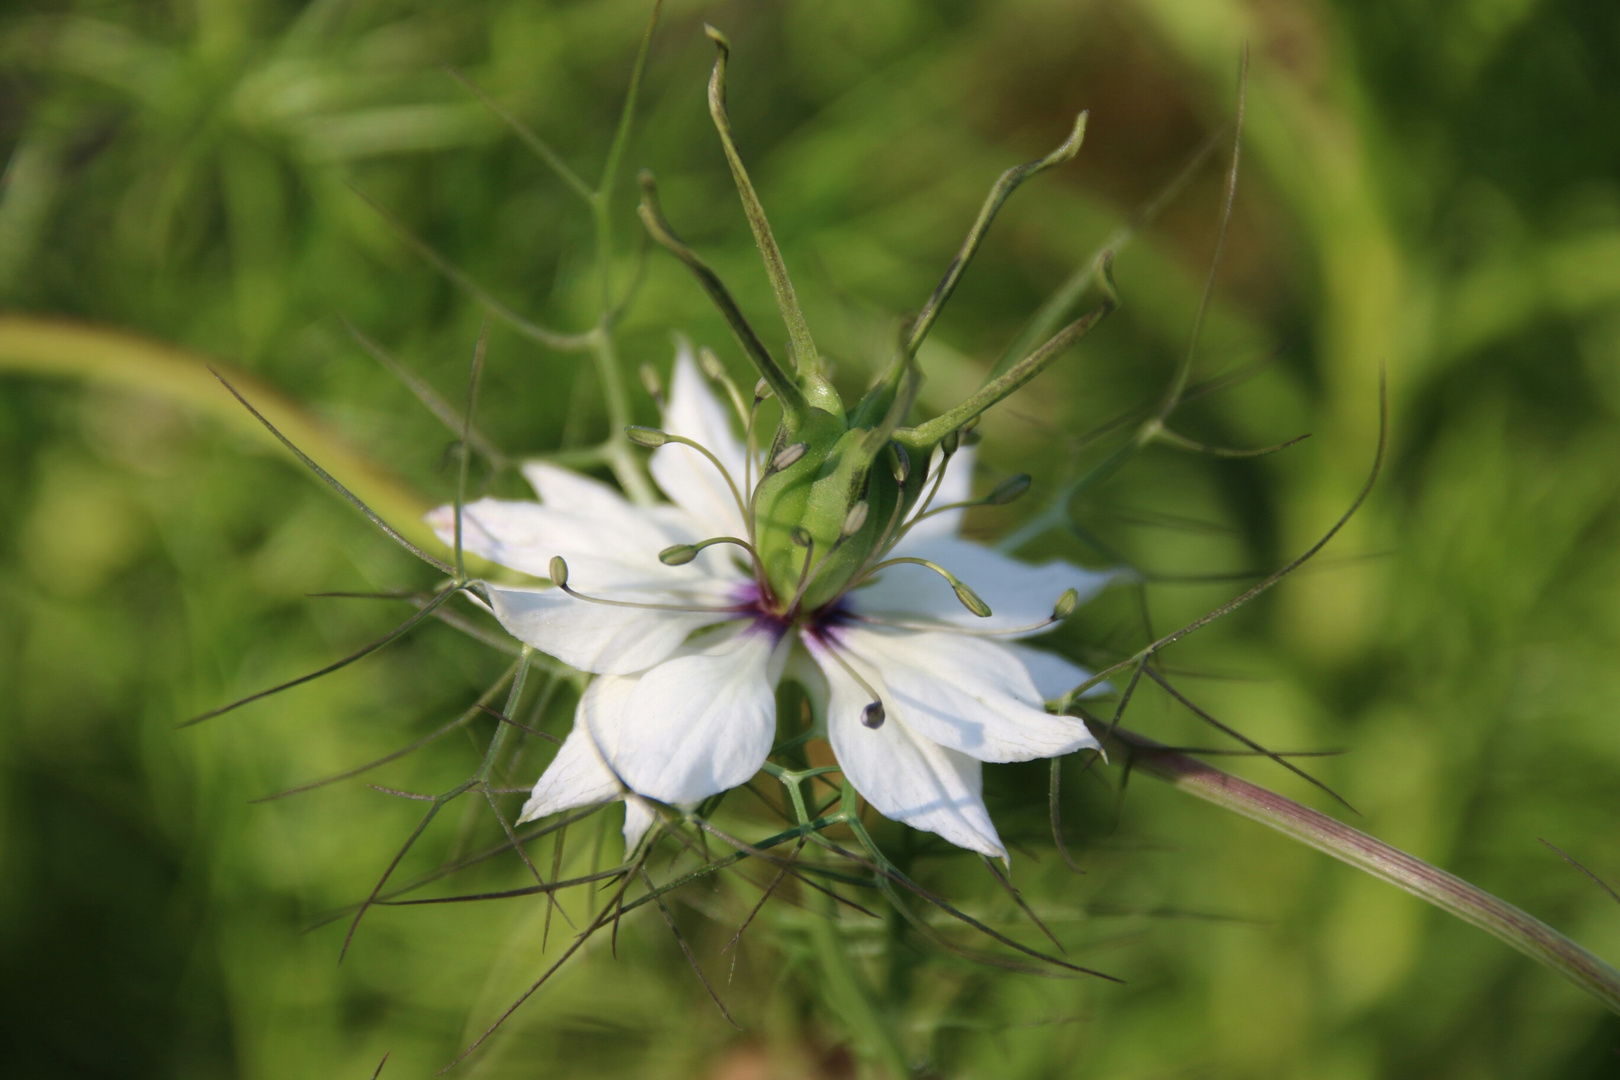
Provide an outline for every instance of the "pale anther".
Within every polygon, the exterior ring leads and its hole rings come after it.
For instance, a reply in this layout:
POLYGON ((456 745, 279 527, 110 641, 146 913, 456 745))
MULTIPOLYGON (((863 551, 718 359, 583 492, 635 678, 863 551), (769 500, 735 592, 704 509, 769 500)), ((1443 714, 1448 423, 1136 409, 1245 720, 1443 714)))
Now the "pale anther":
POLYGON ((975 616, 983 618, 989 617, 992 613, 990 607, 969 587, 958 580, 951 579, 952 588, 959 601, 975 616))
POLYGON ((730 536, 721 536, 708 539, 692 544, 676 544, 661 550, 658 556, 661 562, 669 566, 681 566, 692 562, 698 554, 709 547, 721 544, 731 544, 743 548, 757 564, 757 553, 752 544, 745 540, 730 536))
POLYGON ((655 369, 650 364, 642 364, 639 369, 639 377, 643 387, 649 396, 658 401, 663 401, 663 387, 662 380, 655 369))
POLYGON ((860 531, 865 524, 869 513, 869 503, 863 500, 853 504, 846 516, 841 532, 844 537, 852 536, 860 531))
POLYGON ((568 567, 563 557, 555 556, 550 559, 549 568, 550 576, 553 582, 557 587, 566 589, 568 577, 568 567))
POLYGON ((664 564, 670 566, 686 565, 695 559, 699 551, 697 546, 689 544, 677 544, 666 548, 659 552, 658 559, 664 564))
POLYGON ((1070 588, 1065 591, 1058 599, 1053 608, 1053 620, 1061 620, 1068 618, 1075 610, 1079 601, 1079 595, 1076 589, 1070 588))
POLYGON ((649 427, 632 425, 626 428, 627 435, 632 442, 644 447, 653 448, 662 446, 670 441, 670 436, 664 431, 649 427))
POLYGON ((702 347, 698 353, 699 365, 705 375, 712 380, 719 381, 725 377, 725 369, 713 350, 707 347, 702 347))
POLYGON ((1018 499, 1028 491, 1033 479, 1027 474, 1020 473, 1005 480, 996 486, 986 498, 986 503, 990 505, 1006 505, 1018 499))
POLYGON ((807 451, 807 444, 800 442, 788 446, 778 453, 771 463, 771 471, 780 471, 789 467, 801 459, 807 451))

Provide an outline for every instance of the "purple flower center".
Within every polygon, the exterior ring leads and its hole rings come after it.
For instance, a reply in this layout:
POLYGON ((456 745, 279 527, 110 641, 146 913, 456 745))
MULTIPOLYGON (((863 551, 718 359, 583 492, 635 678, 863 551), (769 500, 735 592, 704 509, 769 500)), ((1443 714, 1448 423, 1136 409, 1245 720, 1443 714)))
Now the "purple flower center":
POLYGON ((820 641, 826 641, 833 637, 832 631, 852 620, 853 614, 847 603, 847 596, 812 612, 801 611, 792 618, 778 609, 776 601, 756 582, 751 581, 738 585, 731 596, 740 615, 753 619, 748 632, 770 634, 774 640, 779 640, 796 627, 807 632, 820 641))

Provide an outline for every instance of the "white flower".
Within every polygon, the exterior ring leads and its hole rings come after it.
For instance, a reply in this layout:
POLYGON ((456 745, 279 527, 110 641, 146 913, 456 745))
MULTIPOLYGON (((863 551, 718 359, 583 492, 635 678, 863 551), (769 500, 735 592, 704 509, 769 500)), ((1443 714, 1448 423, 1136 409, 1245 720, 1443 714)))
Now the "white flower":
MULTIPOLYGON (((1088 678, 1085 671, 1053 654, 1006 642, 1040 632, 1053 622, 1054 602, 1071 588, 1083 599, 1096 592, 1110 576, 1057 562, 1032 567, 957 536, 963 510, 940 510, 917 522, 886 555, 928 561, 968 585, 993 611, 987 618, 973 615, 936 571, 913 562, 885 566, 816 612, 783 611, 740 544, 709 545, 683 566, 660 562, 661 550, 720 537, 749 537, 745 513, 725 475, 693 447, 672 442, 653 451, 649 470, 674 505, 637 506, 603 483, 545 463, 524 467, 539 502, 482 499, 463 510, 463 547, 493 562, 539 577, 550 577, 553 557, 566 561, 565 587, 486 587, 494 614, 514 637, 594 676, 578 706, 573 730, 524 806, 522 821, 624 796, 626 844, 633 848, 654 818, 646 799, 684 807, 749 780, 764 763, 776 736, 775 688, 785 671, 806 684, 842 771, 860 794, 882 814, 986 855, 1006 857, 981 795, 981 763, 1030 760, 1098 746, 1082 722, 1042 707, 1088 678)), ((685 348, 675 361, 664 431, 702 445, 742 487, 747 452, 685 348)), ((973 454, 966 447, 951 457, 935 452, 933 467, 946 469, 932 506, 968 500, 973 454)), ((428 519, 447 544, 454 533, 454 509, 445 505, 428 519)))

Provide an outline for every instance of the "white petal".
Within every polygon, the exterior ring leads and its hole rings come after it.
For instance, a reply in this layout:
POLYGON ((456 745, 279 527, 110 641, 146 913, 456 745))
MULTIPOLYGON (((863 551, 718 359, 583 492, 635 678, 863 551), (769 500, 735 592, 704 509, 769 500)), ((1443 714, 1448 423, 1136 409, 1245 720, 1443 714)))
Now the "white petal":
MULTIPOLYGON (((788 648, 773 635, 750 627, 693 647, 636 677, 597 680, 615 684, 611 691, 621 717, 622 736, 615 746, 600 734, 597 742, 616 773, 634 792, 662 802, 686 806, 745 782, 757 772, 770 751, 775 731, 775 688, 788 648)), ((600 713, 590 712, 593 733, 606 718, 607 704, 600 713)))
MULTIPOLYGON (((954 538, 933 538, 919 543, 908 537, 895 553, 932 560, 953 574, 988 603, 993 615, 982 619, 961 606, 949 584, 928 568, 908 563, 885 569, 876 581, 853 591, 848 598, 855 611, 873 616, 943 622, 978 631, 1001 631, 1036 625, 1052 615, 1054 604, 1067 589, 1074 588, 1082 602, 1096 593, 1115 576, 1110 572, 1090 571, 1059 560, 1037 565, 1020 562, 979 544, 954 538)), ((1044 627, 1027 632, 1039 633, 1044 627)))
MULTIPOLYGON (((576 714, 574 727, 551 763, 540 777, 517 822, 521 824, 555 813, 621 798, 626 802, 623 832, 628 857, 657 818, 654 809, 638 797, 626 794, 622 784, 606 763, 592 736, 586 719, 587 703, 596 700, 591 688, 587 688, 576 714)), ((603 727, 612 729, 610 722, 603 727)))
POLYGON ((597 479, 542 461, 529 461, 521 465, 521 472, 536 492, 541 502, 555 509, 601 520, 613 518, 635 517, 643 511, 623 496, 617 489, 597 479))
MULTIPOLYGON (((1007 644, 1006 648, 1022 662, 1029 673, 1039 696, 1046 701, 1055 701, 1091 678, 1091 672, 1052 652, 1016 644, 1007 644)), ((1086 696, 1106 691, 1106 683, 1087 691, 1086 696)))
MULTIPOLYGON (((618 675, 643 671, 672 655, 696 629, 737 617, 731 612, 693 612, 602 605, 579 599, 557 589, 526 589, 487 585, 494 614, 506 630, 521 641, 582 671, 618 675)), ((613 597, 650 603, 671 602, 667 593, 614 592, 613 597)))
POLYGON ((782 678, 798 684, 804 689, 810 701, 812 719, 822 725, 821 736, 825 737, 824 725, 829 704, 830 692, 826 679, 819 666, 803 647, 791 648, 782 678))
MULTIPOLYGON (((695 520, 707 536, 746 536, 743 518, 729 484, 712 462, 688 445, 668 444, 654 451, 649 462, 650 471, 664 493, 695 520)), ((668 405, 664 414, 664 429, 704 446, 721 462, 740 490, 744 482, 745 447, 732 431, 728 407, 716 397, 693 359, 690 347, 682 344, 673 369, 668 405)))
MULTIPOLYGON (((892 715, 876 730, 862 724, 862 715, 871 698, 827 652, 828 646, 807 636, 804 641, 828 680, 831 696, 827 717, 828 735, 841 769, 860 794, 884 816, 922 830, 934 832, 955 845, 1003 859, 1006 854, 982 800, 982 766, 978 760, 941 746, 911 730, 902 718, 892 715)), ((877 678, 873 687, 882 695, 887 690, 877 678)))
MULTIPOLYGON (((550 559, 559 555, 568 561, 571 579, 581 591, 594 592, 616 589, 684 589, 706 581, 714 576, 713 564, 668 567, 657 560, 658 552, 673 544, 697 540, 696 528, 670 515, 653 515, 620 500, 618 508, 564 508, 532 502, 483 498, 462 508, 463 550, 536 577, 550 577, 550 559)), ((425 518, 445 545, 454 544, 454 507, 442 506, 430 512, 425 518)))
POLYGON ((552 814, 618 798, 623 792, 622 786, 604 760, 581 717, 576 713, 575 725, 553 760, 538 780, 529 799, 525 803, 517 823, 521 824, 552 814))
POLYGON ((948 633, 842 627, 834 632, 835 641, 860 674, 879 676, 888 689, 882 701, 890 717, 897 718, 918 735, 982 761, 1019 761, 1062 755, 1097 744, 1083 723, 1075 718, 1048 714, 1025 665, 1002 644, 987 639, 948 633))
POLYGON ((636 796, 630 795, 625 798, 625 818, 623 828, 626 858, 633 853, 640 843, 647 830, 655 823, 657 816, 650 804, 636 796))
MULTIPOLYGON (((976 452, 974 447, 963 446, 945 463, 945 472, 938 491, 930 504, 933 508, 971 499, 976 452)), ((896 552, 904 555, 904 546, 936 538, 953 538, 958 536, 966 509, 953 509, 930 516, 913 527, 896 552)), ((933 476, 943 457, 943 451, 936 447, 930 460, 929 477, 933 476)))

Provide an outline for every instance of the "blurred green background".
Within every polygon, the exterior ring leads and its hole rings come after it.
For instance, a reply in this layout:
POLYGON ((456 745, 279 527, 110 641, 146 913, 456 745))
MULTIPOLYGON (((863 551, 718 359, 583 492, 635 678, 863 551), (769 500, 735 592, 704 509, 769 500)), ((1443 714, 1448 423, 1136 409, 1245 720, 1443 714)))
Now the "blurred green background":
MULTIPOLYGON (((935 407, 970 389, 1033 310, 1232 116, 1242 44, 1253 50, 1244 173, 1196 378, 1246 370, 1249 378, 1184 410, 1180 430, 1222 446, 1315 437, 1277 456, 1237 463, 1154 449, 1071 508, 1081 531, 1031 548, 1102 566, 1113 551, 1153 579, 1270 569, 1310 543, 1347 505, 1372 461, 1380 365, 1390 378, 1392 453, 1371 503, 1316 564, 1165 657, 1188 694, 1271 747, 1351 751, 1313 764, 1364 815, 1354 823, 1531 910, 1611 959, 1620 958, 1620 909, 1536 839, 1620 879, 1620 7, 1607 0, 809 0, 671 4, 656 37, 628 168, 655 168, 672 221, 724 274, 770 342, 783 336, 704 106, 710 20, 732 36, 732 120, 819 338, 855 391, 937 279, 995 175, 1056 145, 1079 107, 1092 119, 1079 159, 1030 183, 1008 206, 922 357, 935 407)), ((370 760, 454 719, 506 666, 501 656, 439 624, 341 674, 183 732, 175 721, 336 658, 394 625, 404 605, 306 597, 317 590, 423 588, 430 576, 297 467, 245 432, 224 393, 199 396, 110 347, 94 380, 26 353, 12 320, 0 326, 0 1066, 6 1077, 344 1077, 433 1075, 556 956, 570 932, 559 916, 542 956, 542 900, 373 911, 340 967, 341 924, 308 927, 369 889, 421 810, 363 785, 442 791, 475 768, 487 721, 362 778, 270 804, 248 800, 370 760)), ((459 65, 595 183, 646 15, 646 2, 11 0, 0 17, 0 308, 130 331, 248 371, 429 502, 454 492, 453 438, 347 335, 346 317, 459 404, 484 306, 452 286, 355 193, 363 190, 518 312, 566 331, 594 318, 589 214, 441 64, 459 65)), ((1020 884, 1080 961, 1129 981, 1045 980, 962 964, 865 928, 848 935, 910 1056, 948 1077, 1595 1077, 1620 1075, 1620 1020, 1502 945, 1373 880, 1149 780, 1070 769, 1066 823, 1086 877, 1064 870, 1045 832, 1045 768, 999 767, 987 784, 1020 884)), ((759 891, 733 883, 679 893, 674 914, 744 1031, 726 1025, 650 909, 529 1002, 461 1075, 766 1078, 856 1075, 872 1019, 830 989, 808 946, 821 915, 774 903, 735 951, 719 952, 759 891)), ((1035 472, 1035 498, 972 523, 992 536, 1034 511, 1090 429, 1159 395, 1185 345, 1219 221, 1219 153, 1117 261, 1123 310, 984 426, 986 473, 1035 472)), ((539 453, 603 436, 602 396, 587 364, 494 323, 480 426, 508 454, 539 453)), ((743 366, 723 325, 675 262, 657 253, 618 338, 625 365, 668 366, 677 329, 743 366)), ((1062 645, 1099 664, 1146 641, 1138 592, 1118 588, 1084 610, 1062 645)), ((928 880, 972 909, 1016 921, 975 860, 923 855, 928 880)), ((1145 612, 1159 632, 1225 600, 1239 582, 1153 582, 1145 612)), ((453 806, 412 856, 418 870, 496 837, 490 818, 453 806)), ((1144 691, 1128 722, 1164 741, 1219 745, 1193 718, 1144 691)), ((617 280, 631 279, 639 240, 628 183, 615 206, 617 280)), ((1324 810, 1333 804, 1274 765, 1232 766, 1324 810)), ((483 887, 520 885, 526 871, 510 858, 479 871, 483 887)), ((568 864, 588 868, 593 831, 576 829, 568 864)), ((571 689, 543 721, 566 731, 571 689)), ((512 775, 532 782, 541 750, 512 775)))

